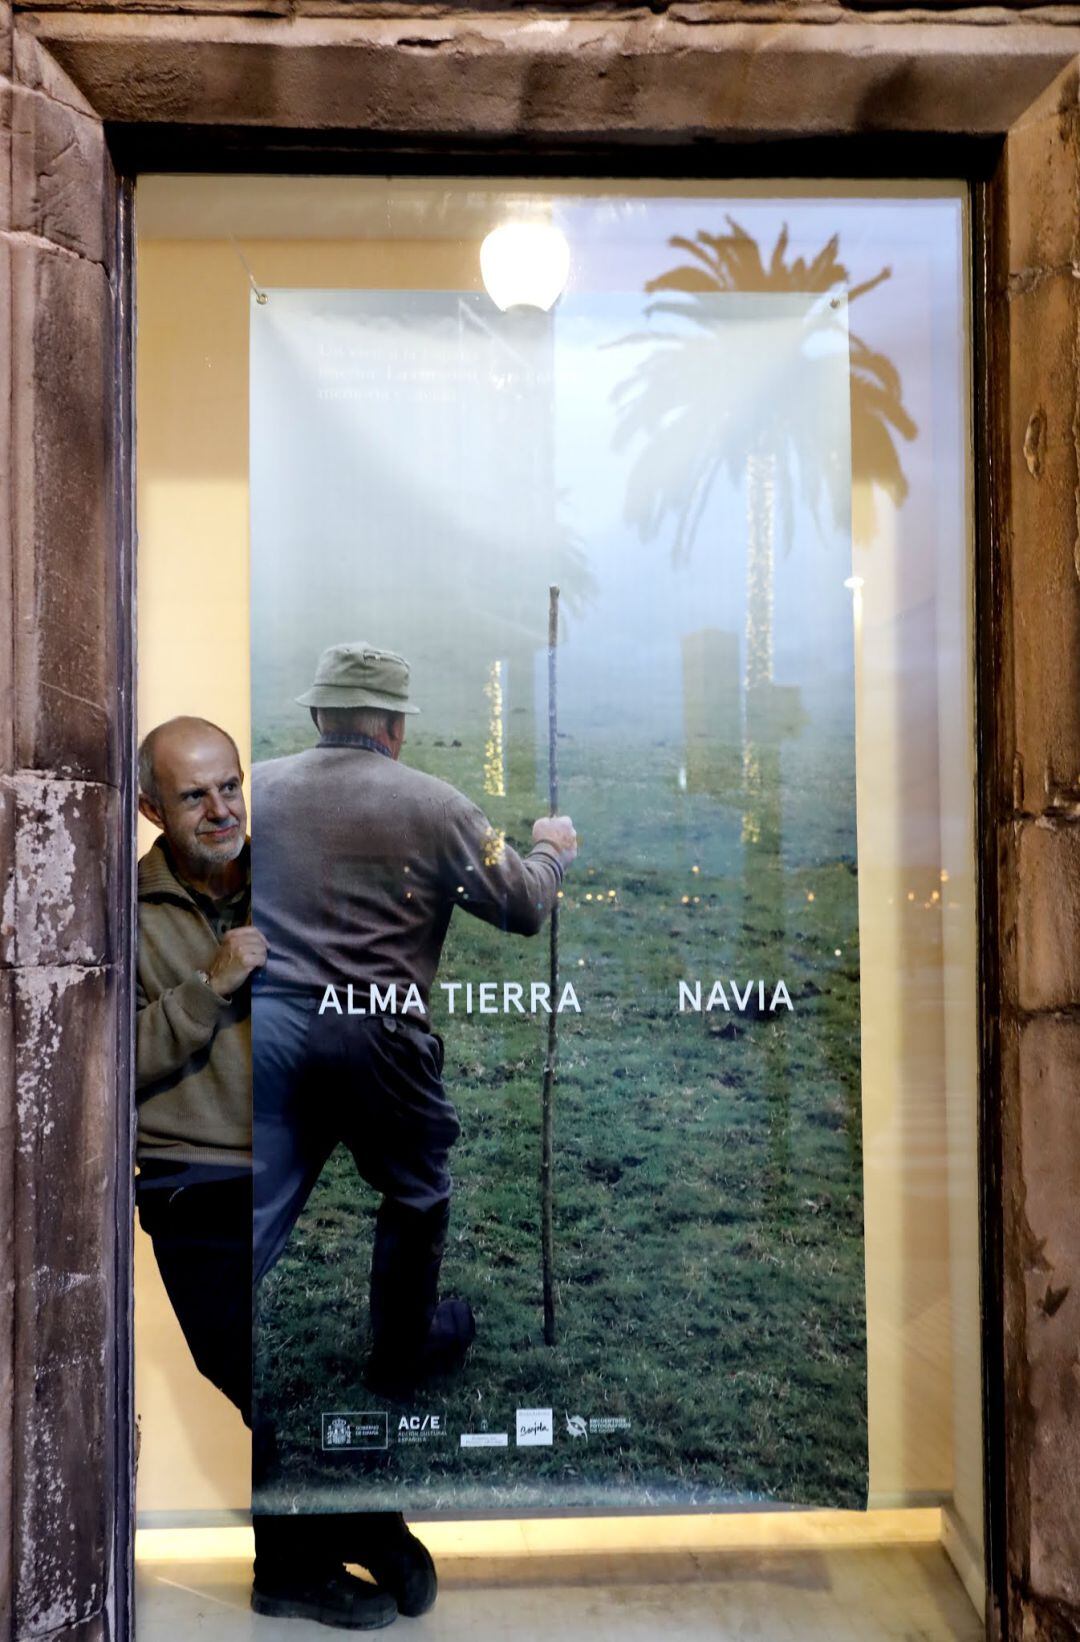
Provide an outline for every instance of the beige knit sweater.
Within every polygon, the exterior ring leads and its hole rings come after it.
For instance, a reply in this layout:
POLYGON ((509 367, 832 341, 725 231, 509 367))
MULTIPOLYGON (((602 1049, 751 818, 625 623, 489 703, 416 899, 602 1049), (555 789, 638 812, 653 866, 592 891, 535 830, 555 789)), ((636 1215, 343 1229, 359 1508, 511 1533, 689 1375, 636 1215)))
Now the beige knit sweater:
POLYGON ((230 1000, 222 1000, 196 973, 209 970, 219 943, 206 917, 172 869, 161 838, 139 862, 136 1057, 138 1121, 137 1157, 140 1162, 152 1159, 250 1165, 252 1140, 250 986, 245 986, 230 1000))
POLYGON ((463 793, 441 780, 367 748, 324 737, 317 747, 254 766, 251 797, 258 824, 253 847, 254 921, 268 943, 269 955, 259 992, 321 996, 326 986, 397 987, 399 997, 414 984, 426 1012, 452 914, 458 909, 513 935, 536 935, 554 908, 563 873, 558 852, 550 842, 538 843, 522 858, 463 793))

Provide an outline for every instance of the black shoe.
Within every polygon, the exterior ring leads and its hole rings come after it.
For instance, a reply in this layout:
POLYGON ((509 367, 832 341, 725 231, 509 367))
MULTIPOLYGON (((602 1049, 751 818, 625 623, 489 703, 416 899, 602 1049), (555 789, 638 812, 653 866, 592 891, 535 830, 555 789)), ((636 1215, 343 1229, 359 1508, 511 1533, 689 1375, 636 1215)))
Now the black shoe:
POLYGON ((264 1616, 305 1618, 325 1625, 360 1630, 381 1628, 393 1622, 399 1613, 395 1595, 352 1576, 343 1569, 325 1578, 298 1579, 276 1583, 256 1583, 252 1588, 251 1607, 256 1613, 264 1616))
POLYGON ((452 1297, 438 1303, 427 1338, 422 1349, 421 1361, 426 1373, 448 1372, 461 1366, 477 1332, 474 1315, 468 1302, 457 1297, 452 1297))
POLYGON ((361 1563, 376 1581, 378 1586, 393 1596, 399 1613, 407 1617, 417 1617, 429 1611, 435 1603, 438 1586, 434 1562, 427 1548, 402 1523, 400 1533, 376 1550, 366 1549, 361 1563))
POLYGON ((476 1322, 468 1301, 453 1296, 438 1303, 427 1337, 415 1358, 409 1362, 391 1351, 374 1348, 363 1377, 369 1389, 391 1401, 401 1401, 432 1377, 453 1372, 460 1368, 476 1335, 476 1322))

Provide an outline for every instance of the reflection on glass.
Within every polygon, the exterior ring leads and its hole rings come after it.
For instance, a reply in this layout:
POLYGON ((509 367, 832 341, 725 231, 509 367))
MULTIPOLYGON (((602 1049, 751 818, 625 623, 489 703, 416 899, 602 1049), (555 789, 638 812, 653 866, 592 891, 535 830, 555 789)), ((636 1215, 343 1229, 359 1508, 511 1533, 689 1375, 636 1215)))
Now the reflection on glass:
MULTIPOLYGON (((647 281, 646 292, 678 294, 651 303, 645 314, 670 322, 659 348, 616 391, 621 413, 617 439, 624 444, 645 435, 628 487, 627 513, 644 536, 658 535, 667 516, 674 517, 671 551, 675 562, 690 558, 718 472, 745 484, 747 532, 742 735, 742 820, 747 900, 778 933, 785 929, 782 853, 781 744, 807 724, 798 687, 774 684, 774 581, 777 544, 790 550, 797 504, 816 518, 823 493, 834 525, 842 525, 851 503, 849 472, 870 496, 878 485, 899 505, 907 491, 894 433, 910 441, 918 431, 902 403, 901 377, 892 362, 849 331, 837 313, 890 277, 888 267, 853 287, 835 233, 815 256, 788 259, 789 231, 784 225, 766 263, 756 240, 731 217, 725 234, 673 235, 670 246, 692 258, 647 281), (823 300, 810 307, 799 349, 804 371, 827 368, 838 347, 850 352, 851 424, 838 429, 822 416, 813 395, 769 390, 745 395, 733 417, 727 385, 731 378, 753 382, 716 323, 707 301, 716 291, 820 292, 823 300)), ((766 1037, 775 1181, 786 1186, 789 1156, 789 1072, 783 1039, 773 1030, 766 1037)), ((730 732, 730 713, 713 722, 718 746, 730 732)), ((688 730, 687 772, 702 758, 700 728, 691 755, 688 730)), ((856 524, 868 536, 875 520, 869 510, 856 524)))
MULTIPOLYGON (((405 754, 475 796, 511 842, 542 804, 546 582, 565 588, 561 755, 566 797, 587 842, 564 896, 564 970, 577 976, 587 1013, 566 1023, 557 1133, 560 1352, 537 1354, 536 1146, 538 1034, 534 1023, 442 1021, 450 1088, 465 1121, 446 1283, 483 1301, 475 1380, 445 1388, 447 1419, 462 1420, 477 1388, 494 1408, 505 1363, 570 1416, 624 1412, 635 1438, 589 1442, 588 1486, 632 1498, 681 1448, 698 1499, 716 1482, 806 1499, 850 1484, 859 1434, 838 1413, 860 1395, 861 1152, 865 1135, 871 1485, 886 1500, 955 1493, 978 1532, 977 1305, 970 1122, 971 902, 965 543, 962 189, 903 185, 730 187, 721 200, 693 186, 282 179, 171 180, 189 212, 166 230, 142 212, 140 348, 157 373, 141 404, 143 602, 145 723, 187 706, 242 725, 247 691, 227 706, 217 668, 208 699, 154 696, 176 613, 155 628, 153 593, 204 543, 220 613, 228 577, 245 569, 247 275, 216 225, 229 221, 279 316, 290 288, 338 292, 321 334, 281 336, 276 403, 296 405, 298 428, 260 423, 253 456, 286 476, 275 586, 253 468, 255 515, 257 757, 305 745, 311 729, 289 704, 321 642, 362 634, 409 654, 426 710, 405 754), (574 247, 567 290, 550 315, 498 311, 480 289, 479 248, 489 230, 516 215, 545 216, 574 247), (621 383, 645 381, 647 364, 675 407, 618 447, 621 383), (766 370, 777 305, 793 299, 788 353, 802 361, 790 394, 766 370), (657 527, 642 535, 624 506, 645 452, 657 527), (677 556, 679 470, 696 450, 704 476, 677 556), (751 985, 760 973, 787 975, 800 1031, 751 985), (798 397, 797 378, 827 384, 829 435, 798 397), (728 1000, 672 1016, 680 977, 728 1000), (852 696, 858 703, 860 845, 855 879, 852 696), (819 1457, 796 1474, 786 1469, 794 1441, 819 1457), (763 305, 721 325, 716 301, 763 305), (498 659, 502 734, 490 687, 498 659)), ((294 1478, 319 1398, 360 1408, 368 1199, 334 1158, 265 1300, 270 1360, 282 1372, 283 1448, 294 1478)), ((444 975, 500 973, 505 955, 466 927, 452 933, 444 975)), ((559 1412, 546 1483, 584 1465, 559 1412)), ((414 1455, 409 1487, 450 1486, 451 1457, 414 1455)), ((535 975, 536 949, 522 948, 507 979, 535 975)))
POLYGON ((488 733, 484 748, 484 792, 488 797, 501 798, 506 797, 506 782, 503 663, 497 659, 491 663, 487 681, 484 686, 484 693, 489 705, 489 718, 488 733))

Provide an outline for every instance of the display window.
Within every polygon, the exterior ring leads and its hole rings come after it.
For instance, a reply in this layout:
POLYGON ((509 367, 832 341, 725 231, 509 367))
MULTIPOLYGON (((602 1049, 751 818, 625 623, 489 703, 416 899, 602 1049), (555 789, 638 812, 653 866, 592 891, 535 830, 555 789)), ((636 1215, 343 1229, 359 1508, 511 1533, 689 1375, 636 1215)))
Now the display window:
MULTIPOLYGON (((870 1529, 930 1513, 977 1605, 982 1582, 969 203, 961 182, 145 177, 137 186, 139 735, 181 716, 220 726, 237 746, 251 819, 250 889, 215 935, 244 950, 234 988, 205 983, 254 1046, 251 1164, 256 1291, 251 1404, 199 1377, 161 1216, 176 1166, 243 1168, 242 1135, 192 1132, 170 1086, 141 1089, 140 1233, 136 1296, 140 1519, 146 1527, 222 1523, 231 1514, 405 1509, 415 1515, 863 1512, 870 1529), (254 1428, 254 1497, 242 1414, 254 1428)), ((211 821, 216 849, 244 822, 227 791, 211 821)))

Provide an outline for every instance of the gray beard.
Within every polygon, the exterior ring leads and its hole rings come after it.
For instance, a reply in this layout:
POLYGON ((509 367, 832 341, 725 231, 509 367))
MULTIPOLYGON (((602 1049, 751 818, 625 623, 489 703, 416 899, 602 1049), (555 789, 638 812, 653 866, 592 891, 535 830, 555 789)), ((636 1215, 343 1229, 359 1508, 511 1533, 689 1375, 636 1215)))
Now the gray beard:
POLYGON ((229 851, 202 844, 197 838, 192 840, 189 850, 190 858, 201 866, 212 867, 230 863, 238 858, 244 847, 245 841, 243 830, 238 830, 237 839, 229 851))

